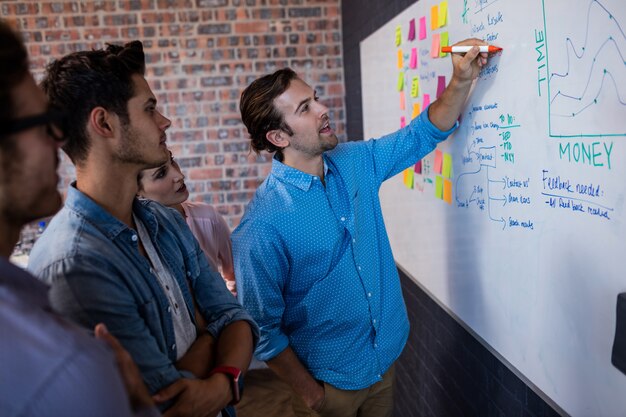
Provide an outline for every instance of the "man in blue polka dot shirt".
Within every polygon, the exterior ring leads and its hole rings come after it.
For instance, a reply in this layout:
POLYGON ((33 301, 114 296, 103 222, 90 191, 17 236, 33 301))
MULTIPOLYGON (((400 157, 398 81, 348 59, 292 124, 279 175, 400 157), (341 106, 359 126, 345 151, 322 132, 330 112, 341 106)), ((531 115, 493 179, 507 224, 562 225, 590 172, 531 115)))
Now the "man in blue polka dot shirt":
MULTIPOLYGON (((339 144, 330 122, 327 108, 319 102, 314 90, 289 69, 283 69, 255 80, 242 94, 240 108, 254 150, 275 152, 271 173, 258 189, 232 239, 239 299, 261 328, 261 339, 254 355, 294 389, 294 409, 297 415, 382 417, 391 415, 393 408, 393 364, 402 351, 408 336, 409 325, 398 276, 384 224, 378 194, 382 182, 405 169, 430 152, 454 130, 471 86, 488 57, 474 48, 464 55, 452 54, 453 76, 444 93, 405 128, 379 139, 339 144)), ((468 39, 458 45, 485 45, 481 40, 468 39)))

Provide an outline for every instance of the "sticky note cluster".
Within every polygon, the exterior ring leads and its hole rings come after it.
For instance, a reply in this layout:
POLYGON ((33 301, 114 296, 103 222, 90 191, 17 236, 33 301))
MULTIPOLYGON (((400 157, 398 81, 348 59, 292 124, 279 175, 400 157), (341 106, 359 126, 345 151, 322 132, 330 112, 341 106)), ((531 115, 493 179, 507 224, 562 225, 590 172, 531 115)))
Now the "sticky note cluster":
POLYGON ((435 150, 434 163, 434 170, 436 174, 435 181, 435 194, 436 198, 444 200, 448 204, 452 204, 452 183, 451 179, 452 175, 452 156, 448 153, 444 153, 439 150, 435 150))

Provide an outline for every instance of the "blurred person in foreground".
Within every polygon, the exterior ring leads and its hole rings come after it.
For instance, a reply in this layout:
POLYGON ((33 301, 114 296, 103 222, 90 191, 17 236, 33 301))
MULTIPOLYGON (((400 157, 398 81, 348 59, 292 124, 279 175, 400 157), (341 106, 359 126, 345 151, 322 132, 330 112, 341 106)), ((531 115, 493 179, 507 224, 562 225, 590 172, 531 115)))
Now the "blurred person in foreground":
POLYGON ((0 416, 78 417, 87 416, 160 416, 136 366, 128 354, 102 324, 95 325, 96 340, 87 331, 67 321, 52 311, 48 298, 48 287, 26 272, 8 261, 23 226, 31 221, 54 214, 61 206, 61 197, 57 189, 58 148, 64 143, 59 114, 49 111, 47 100, 29 72, 27 52, 21 41, 5 22, 0 20, 0 382, 0 416))

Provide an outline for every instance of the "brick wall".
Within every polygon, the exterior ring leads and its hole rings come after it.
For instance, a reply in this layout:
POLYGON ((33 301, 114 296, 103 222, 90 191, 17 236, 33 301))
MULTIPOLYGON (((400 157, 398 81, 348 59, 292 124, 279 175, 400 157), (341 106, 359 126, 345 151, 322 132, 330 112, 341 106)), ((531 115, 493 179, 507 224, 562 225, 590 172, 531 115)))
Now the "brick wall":
MULTIPOLYGON (((27 1, 1 0, 0 16, 21 30, 30 53, 32 70, 39 79, 47 63, 70 52, 102 47, 106 43, 122 43, 136 39, 143 40, 147 62, 147 79, 157 96, 161 110, 172 122, 168 137, 168 143, 186 175, 192 200, 213 203, 229 221, 232 227, 238 224, 245 205, 269 170, 270 156, 250 153, 247 132, 240 119, 238 107, 240 93, 255 77, 289 65, 306 81, 317 89, 322 102, 332 110, 330 115, 341 141, 345 135, 343 66, 339 0, 110 0, 88 1, 27 1)), ((62 176, 61 187, 65 188, 74 175, 72 164, 66 158, 60 169, 62 176)))

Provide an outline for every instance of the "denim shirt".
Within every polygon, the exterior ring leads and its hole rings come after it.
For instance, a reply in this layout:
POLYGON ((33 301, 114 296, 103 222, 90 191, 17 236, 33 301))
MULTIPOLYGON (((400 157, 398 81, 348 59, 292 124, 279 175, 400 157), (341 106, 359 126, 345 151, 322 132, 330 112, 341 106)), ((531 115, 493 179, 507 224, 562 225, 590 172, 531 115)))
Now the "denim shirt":
POLYGON ((270 360, 289 346, 312 375, 340 389, 355 390, 367 387, 378 381, 400 355, 408 337, 409 325, 397 271, 386 232, 378 195, 381 184, 430 152, 456 128, 443 132, 430 123, 427 109, 406 128, 381 138, 365 141, 343 143, 324 154, 324 180, 286 165, 274 158, 271 173, 258 189, 239 226, 232 234, 238 297, 261 327, 261 339, 254 355, 260 360, 270 360))
MULTIPOLYGON (((104 322, 111 333, 117 337, 136 362, 151 393, 156 392, 183 377, 192 377, 191 373, 178 371, 174 365, 177 355, 173 324, 168 301, 147 259, 139 253, 137 232, 125 225, 80 191, 73 184, 69 189, 65 204, 36 243, 29 258, 29 270, 51 286, 49 297, 54 309, 85 327, 92 328, 99 322, 104 322)), ((235 321, 244 320, 250 324, 255 344, 258 339, 258 328, 253 320, 227 289, 221 276, 210 267, 197 242, 180 214, 153 201, 136 199, 133 204, 133 212, 144 224, 160 257, 170 270, 180 287, 191 318, 195 322, 192 291, 200 312, 208 323, 207 330, 217 338, 223 328, 235 321)))

